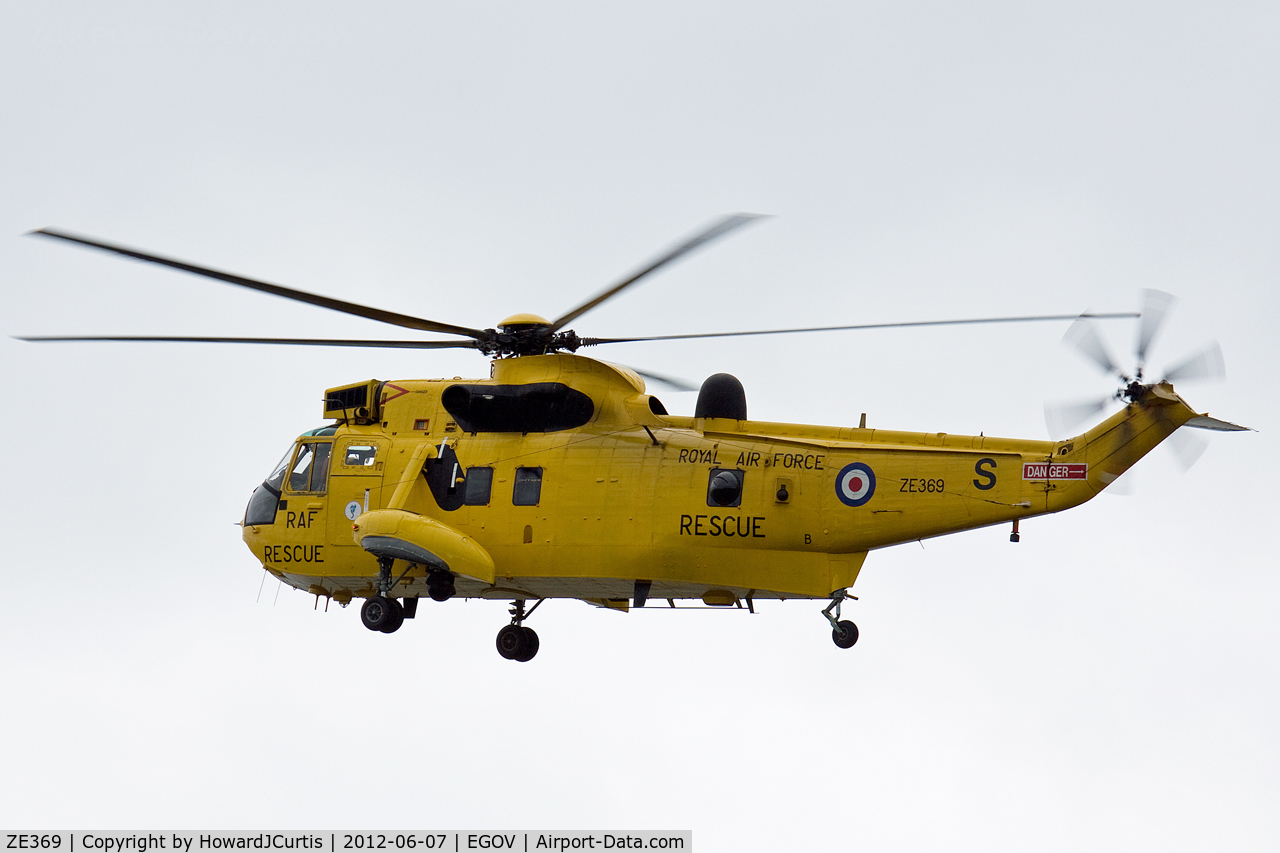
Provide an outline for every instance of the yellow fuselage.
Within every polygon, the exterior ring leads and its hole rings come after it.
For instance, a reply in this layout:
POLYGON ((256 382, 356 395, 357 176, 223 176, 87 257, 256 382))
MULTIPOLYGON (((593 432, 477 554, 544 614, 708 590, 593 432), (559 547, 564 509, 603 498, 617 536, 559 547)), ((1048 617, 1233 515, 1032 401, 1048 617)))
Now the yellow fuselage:
MULTIPOLYGON (((382 384, 376 421, 358 424, 356 418, 298 440, 326 457, 328 475, 302 483, 283 482, 273 523, 244 525, 244 539, 266 570, 294 586, 343 601, 377 594, 378 560, 359 543, 374 532, 422 545, 454 574, 460 596, 495 598, 573 597, 613 606, 632 596, 637 581, 649 582, 653 598, 691 598, 724 593, 742 598, 819 597, 852 586, 869 550, 1066 509, 1090 499, 1195 413, 1165 385, 1152 386, 1147 396, 1081 436, 1058 442, 657 415, 641 381, 629 371, 573 354, 495 360, 492 380, 404 380, 382 384), (581 426, 547 432, 466 431, 441 400, 451 386, 514 386, 557 382, 591 398, 592 416, 581 426), (716 472, 728 471, 740 487, 736 502, 721 506, 712 497, 716 472)), ((403 559, 394 566, 397 597, 423 595, 430 565, 403 559)))

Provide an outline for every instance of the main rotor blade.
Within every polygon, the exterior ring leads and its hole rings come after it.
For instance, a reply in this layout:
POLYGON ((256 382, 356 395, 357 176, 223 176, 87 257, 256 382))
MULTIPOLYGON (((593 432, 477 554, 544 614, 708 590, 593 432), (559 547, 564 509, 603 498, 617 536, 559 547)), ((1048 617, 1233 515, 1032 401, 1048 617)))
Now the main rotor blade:
POLYGON ((477 348, 477 341, 402 341, 342 339, 266 338, 244 337, 190 337, 132 336, 72 336, 68 337, 21 337, 16 339, 28 342, 133 342, 224 343, 377 348, 420 349, 463 348, 477 348))
POLYGON ((634 373, 645 379, 667 386, 678 392, 698 391, 699 387, 692 384, 686 380, 646 371, 640 370, 632 366, 608 362, 602 362, 615 367, 621 367, 634 373))
POLYGON ((764 330, 684 334, 656 336, 604 338, 591 337, 580 339, 583 346, 603 344, 729 337, 876 329, 1009 323, 1074 320, 1082 316, 1100 319, 1131 318, 1137 317, 1137 313, 1101 313, 1082 315, 1073 314, 962 319, 952 320, 919 321, 764 330))
POLYGON ((1219 380, 1225 378, 1225 364, 1220 345, 1215 341, 1166 372, 1164 379, 1169 382, 1187 380, 1219 380))
POLYGON ((760 214, 740 213, 725 217, 648 264, 647 266, 556 320, 549 331, 556 332, 578 317, 602 303, 656 270, 701 246, 742 226, 764 216, 760 214))
POLYGON ((1081 315, 1066 332, 1063 339, 1064 343, 1072 346, 1094 363, 1105 373, 1118 375, 1127 380, 1127 378, 1111 357, 1096 328, 1087 315, 1081 315))
POLYGON ((1144 365, 1148 351, 1167 314, 1176 300, 1171 294, 1152 289, 1144 289, 1136 352, 1139 366, 1144 365))
POLYGON ((691 392, 699 390, 699 386, 694 385, 686 380, 655 373, 648 371, 642 371, 632 367, 631 370, 647 380, 650 380, 665 385, 677 392, 691 392))
POLYGON ((416 330, 460 335, 479 340, 488 337, 484 331, 386 311, 260 281, 175 260, 46 228, 33 231, 28 234, 59 239, 115 253, 138 260, 167 266, 187 272, 289 299, 361 317, 416 330))

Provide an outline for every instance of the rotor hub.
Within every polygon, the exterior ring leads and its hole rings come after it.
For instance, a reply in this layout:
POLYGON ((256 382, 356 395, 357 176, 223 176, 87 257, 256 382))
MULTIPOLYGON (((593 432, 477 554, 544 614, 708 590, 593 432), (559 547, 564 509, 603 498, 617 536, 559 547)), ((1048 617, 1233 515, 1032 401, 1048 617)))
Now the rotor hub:
POLYGON ((552 326, 550 321, 538 315, 529 313, 518 313, 507 318, 499 324, 499 329, 505 330, 512 328, 537 327, 535 326, 548 327, 552 326))
POLYGON ((1117 398, 1133 403, 1141 403, 1148 393, 1152 386, 1148 385, 1144 385, 1138 380, 1133 380, 1117 392, 1117 398))
POLYGON ((507 318, 499 324, 498 329, 485 329, 485 337, 479 340, 477 348, 483 353, 497 358, 547 354, 563 350, 576 351, 583 341, 573 331, 555 332, 550 321, 538 315, 522 313, 507 318))

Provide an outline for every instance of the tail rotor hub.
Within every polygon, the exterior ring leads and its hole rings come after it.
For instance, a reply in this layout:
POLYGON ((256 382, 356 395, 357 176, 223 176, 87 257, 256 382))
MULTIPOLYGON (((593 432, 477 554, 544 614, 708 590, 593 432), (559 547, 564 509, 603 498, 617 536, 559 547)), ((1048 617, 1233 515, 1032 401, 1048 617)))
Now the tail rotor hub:
MULTIPOLYGON (((1087 313, 1078 318, 1064 336, 1063 343, 1072 347, 1105 374, 1119 381, 1120 385, 1111 395, 1072 403, 1046 405, 1045 414, 1050 433, 1056 437, 1070 435, 1072 430, 1117 401, 1123 404, 1142 404, 1147 401, 1156 382, 1143 382, 1149 352, 1174 302, 1174 297, 1159 291, 1145 290, 1135 351, 1136 368, 1131 375, 1115 360, 1093 322, 1094 316, 1087 313)), ((1169 382, 1204 379, 1222 379, 1225 375, 1220 347, 1214 342, 1166 371, 1158 382, 1169 382)))

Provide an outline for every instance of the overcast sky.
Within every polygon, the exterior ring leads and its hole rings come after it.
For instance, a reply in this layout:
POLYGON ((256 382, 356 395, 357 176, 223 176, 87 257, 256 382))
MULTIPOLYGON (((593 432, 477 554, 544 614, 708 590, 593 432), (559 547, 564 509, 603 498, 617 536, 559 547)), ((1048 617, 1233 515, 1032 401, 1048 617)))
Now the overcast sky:
MULTIPOLYGON (((0 617, 0 825, 57 828, 692 828, 697 849, 1252 850, 1280 844, 1280 708, 1275 435, 1280 207, 1280 13, 1274 3, 897 3, 334 3, 5 3, 0 11, 0 268, 5 295, 0 360, 8 411, 0 430, 7 455, 0 617), (854 650, 836 649, 817 602, 762 603, 757 612, 601 612, 576 602, 547 602, 532 621, 543 648, 528 666, 500 660, 493 647, 504 604, 430 602, 394 637, 366 632, 357 615, 264 580, 236 525, 250 493, 298 433, 320 425, 323 389, 355 380, 488 375, 476 353, 19 343, 7 336, 67 333, 400 337, 393 328, 22 234, 49 225, 376 307, 484 328, 519 310, 557 316, 717 216, 741 210, 772 214, 574 322, 581 335, 655 334, 1034 313, 1135 310, 1143 287, 1180 298, 1151 356, 1155 372, 1216 337, 1225 350, 1228 383, 1178 387, 1193 407, 1260 430, 1219 436, 1185 476, 1164 447, 1137 466, 1132 497, 1104 495, 1076 510, 1026 522, 1016 546, 1004 526, 871 553, 845 612, 863 632, 854 650)), ((1043 402, 1107 394, 1114 384, 1060 343, 1066 324, 814 335, 613 347, 605 358, 694 380, 725 370, 744 381, 752 418, 921 430, 1044 438, 1043 402)), ((1105 325, 1114 353, 1132 361, 1133 324, 1105 325)), ((692 414, 694 395, 659 392, 673 413, 692 414)))

